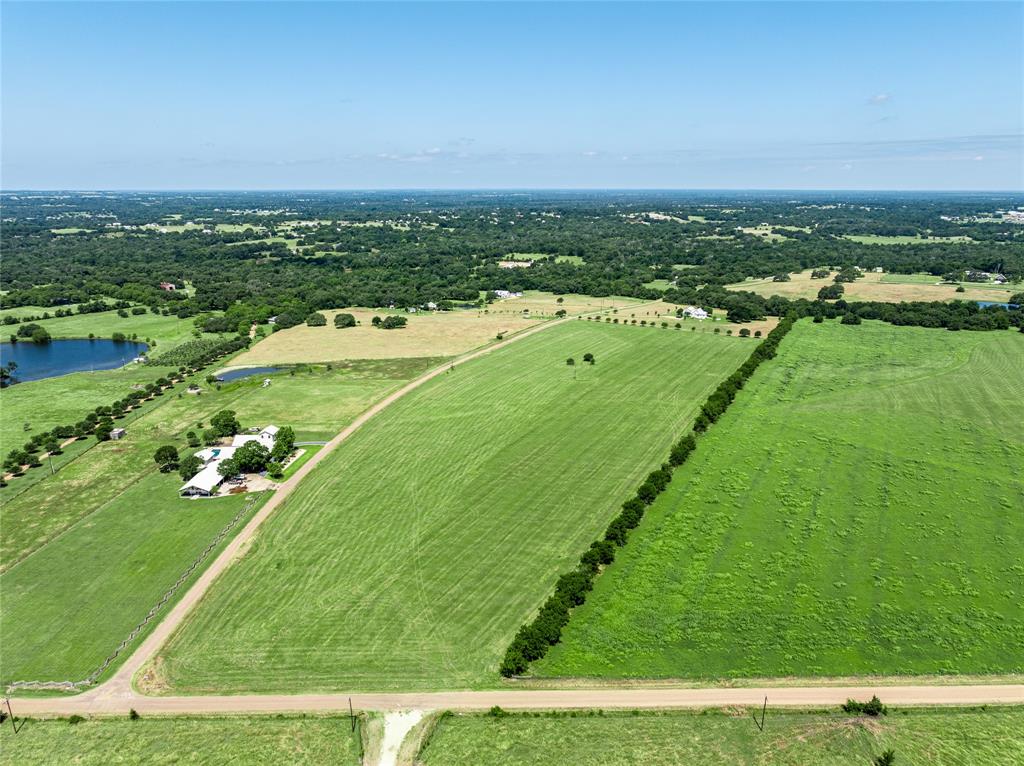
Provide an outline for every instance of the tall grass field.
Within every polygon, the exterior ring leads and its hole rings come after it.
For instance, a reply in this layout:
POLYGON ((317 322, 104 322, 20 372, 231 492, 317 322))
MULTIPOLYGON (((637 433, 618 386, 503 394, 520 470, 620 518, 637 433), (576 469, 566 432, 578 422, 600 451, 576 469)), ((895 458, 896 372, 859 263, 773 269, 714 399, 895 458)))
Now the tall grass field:
POLYGON ((767 711, 764 732, 755 727, 749 710, 689 712, 613 712, 581 711, 553 714, 515 714, 498 718, 482 715, 450 715, 438 723, 417 761, 425 766, 461 766, 468 763, 492 766, 607 766, 720 766, 724 764, 756 764, 760 766, 867 766, 886 750, 894 750, 898 766, 975 766, 1015 766, 1024 760, 1024 711, 1020 707, 979 709, 901 709, 876 719, 850 716, 837 712, 767 711))
POLYGON ((804 320, 782 341, 777 358, 761 367, 648 512, 639 528, 563 631, 562 640, 533 670, 543 676, 686 678, 1024 673, 1024 653, 1018 651, 1024 631, 1024 335, 1014 332, 960 333, 866 322, 858 327, 804 320))
POLYGON ((408 394, 372 420, 324 460, 269 519, 247 555, 222 576, 158 658, 155 676, 175 691, 288 691, 469 686, 494 682, 502 653, 516 629, 544 601, 555 581, 598 536, 644 475, 667 457, 669 445, 688 426, 707 393, 750 354, 755 341, 678 331, 576 321, 548 329, 460 366, 408 394), (594 366, 581 362, 588 351, 597 357, 594 366))

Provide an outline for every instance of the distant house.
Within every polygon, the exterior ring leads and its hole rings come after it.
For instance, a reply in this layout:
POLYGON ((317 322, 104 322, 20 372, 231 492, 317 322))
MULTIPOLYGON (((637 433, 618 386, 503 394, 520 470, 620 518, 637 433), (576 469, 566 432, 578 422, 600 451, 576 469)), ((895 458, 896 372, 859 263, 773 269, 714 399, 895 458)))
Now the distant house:
POLYGON ((276 314, 275 316, 269 317, 267 321, 267 323, 271 325, 275 325, 277 321, 278 317, 276 314))
POLYGON ((884 268, 882 267, 875 267, 874 270, 875 273, 882 273, 884 272, 884 268))
POLYGON ((167 291, 176 291, 176 285, 172 283, 166 282, 161 282, 159 285, 160 289, 167 291))
POLYGON ((122 427, 111 429, 110 436, 111 440, 118 440, 124 437, 126 433, 126 429, 122 427))
POLYGON ((271 384, 271 379, 269 378, 265 378, 262 382, 261 388, 262 387, 269 387, 271 384))
POLYGON ((505 290, 493 290, 494 293, 498 298, 503 299, 517 298, 522 297, 522 292, 513 292, 505 290))
POLYGON ((1004 284, 1009 280, 1003 275, 998 273, 993 275, 993 281, 998 284, 1004 284))
POLYGON ((683 315, 696 319, 703 320, 709 318, 709 313, 700 307, 690 306, 683 307, 683 315))

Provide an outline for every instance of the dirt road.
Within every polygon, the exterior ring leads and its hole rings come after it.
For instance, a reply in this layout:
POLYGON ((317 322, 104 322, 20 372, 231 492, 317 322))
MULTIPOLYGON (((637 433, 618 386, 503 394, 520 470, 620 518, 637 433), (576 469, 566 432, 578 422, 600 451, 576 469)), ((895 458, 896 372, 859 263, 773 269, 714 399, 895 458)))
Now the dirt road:
POLYGON ((126 714, 132 707, 140 713, 159 714, 316 712, 347 712, 350 697, 357 710, 390 712, 400 710, 484 710, 496 705, 510 709, 598 708, 682 708, 728 706, 760 706, 767 695, 769 706, 835 706, 851 698, 865 700, 876 694, 888 705, 963 705, 1024 703, 1024 685, 775 687, 757 688, 731 688, 457 691, 449 692, 333 694, 146 697, 128 690, 119 693, 107 684, 85 694, 70 698, 18 699, 13 702, 14 715, 126 714))

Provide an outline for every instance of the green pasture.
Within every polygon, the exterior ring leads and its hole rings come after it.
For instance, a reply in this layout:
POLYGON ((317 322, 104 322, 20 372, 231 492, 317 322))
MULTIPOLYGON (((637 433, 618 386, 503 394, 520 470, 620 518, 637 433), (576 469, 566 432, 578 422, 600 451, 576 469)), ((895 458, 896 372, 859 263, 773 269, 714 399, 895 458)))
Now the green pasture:
MULTIPOLYGON (((120 317, 116 311, 109 311, 40 320, 36 323, 45 328, 55 338, 86 338, 91 333, 100 338, 111 338, 114 332, 120 332, 130 338, 135 333, 140 341, 152 340, 151 349, 163 351, 193 338, 193 332, 196 328, 193 318, 181 319, 173 315, 167 316, 153 313, 147 309, 146 314, 134 315, 128 312, 128 317, 120 317)), ((17 325, 12 325, 10 331, 16 333, 17 325)), ((206 333, 203 337, 217 337, 206 333)))
POLYGON ((581 711, 554 713, 517 713, 501 717, 476 714, 450 715, 439 721, 417 762, 427 766, 462 766, 467 763, 494 766, 633 766, 719 766, 723 764, 756 764, 760 766, 868 766, 886 750, 894 750, 896 766, 1014 766, 1024 761, 1024 709, 1018 707, 965 709, 899 709, 877 719, 850 716, 839 712, 767 710, 764 732, 755 727, 751 710, 636 712, 581 711))
POLYGON ((106 766, 113 764, 320 764, 356 765, 361 763, 360 728, 353 733, 347 716, 243 716, 197 717, 146 717, 133 721, 126 718, 94 718, 72 725, 67 719, 27 720, 16 735, 8 722, 0 731, 0 747, 7 762, 29 766, 60 763, 84 766, 106 766))
POLYGON ((182 499, 176 494, 181 481, 177 474, 151 473, 118 488, 120 493, 63 534, 0 575, 2 634, 0 653, 3 683, 16 680, 81 680, 93 671, 159 600, 250 498, 245 495, 199 500, 182 499))
POLYGON ((913 244, 952 243, 958 242, 963 243, 973 242, 972 238, 965 236, 932 236, 925 238, 918 235, 880 235, 871 234, 867 235, 843 235, 843 238, 862 244, 880 245, 913 244))
POLYGON ((10 450, 22 447, 34 433, 49 430, 59 425, 71 425, 81 420, 98 406, 109 405, 131 393, 133 385, 146 385, 174 371, 169 367, 130 364, 119 369, 74 373, 62 376, 21 383, 0 390, 0 453, 6 455, 10 450))
MULTIPOLYGON (((92 641, 94 621, 105 619, 112 602, 123 621, 139 620, 153 603, 151 591, 166 589, 188 564, 193 546, 204 547, 232 514, 237 498, 189 501, 176 497, 181 481, 177 473, 160 474, 152 456, 159 445, 174 444, 182 455, 190 452, 184 436, 190 429, 200 432, 218 410, 233 409, 244 427, 273 423, 294 426, 301 440, 332 437, 373 402, 434 364, 432 358, 359 362, 273 375, 271 387, 262 388, 263 375, 223 385, 219 389, 202 384, 202 394, 185 394, 185 383, 152 402, 140 417, 119 421, 128 431, 122 440, 98 443, 93 439, 73 444, 68 451, 88 447, 51 476, 47 466, 31 470, 26 476, 45 471, 37 482, 3 504, 1 521, 4 533, 0 542, 4 574, 0 580, 0 661, 4 679, 47 671, 46 680, 59 679, 79 671, 81 665, 97 665, 94 652, 109 649, 105 632, 92 641), (99 555, 99 534, 108 542, 107 555, 99 555), (32 637, 32 644, 23 647, 21 635, 32 637), (72 585, 85 578, 88 590, 72 585), (19 590, 19 582, 33 585, 19 590)), ((5 492, 13 490, 20 479, 13 479, 5 492)))
POLYGON ((955 332, 866 322, 858 327, 804 320, 784 339, 777 358, 761 367, 648 512, 641 525, 563 632, 562 640, 533 670, 543 676, 690 678, 1024 673, 1024 654, 1012 651, 1024 633, 1024 574, 1020 542, 1024 536, 1024 336, 1014 332, 955 332))
POLYGON ((442 374, 389 407, 323 460, 265 524, 246 557, 227 571, 161 653, 158 682, 178 691, 300 692, 318 690, 468 686, 494 683, 501 654, 517 628, 548 595, 557 576, 571 567, 645 475, 666 457, 669 445, 687 427, 707 393, 751 352, 752 345, 721 337, 577 321, 556 326, 442 374), (596 366, 581 363, 587 352, 596 354, 596 366), (570 355, 580 364, 566 366, 570 355))
MULTIPOLYGON (((886 273, 881 278, 881 283, 902 284, 927 284, 934 285, 943 281, 942 277, 929 274, 908 274, 886 273)), ((988 289, 1007 292, 1016 292, 1024 289, 1020 283, 1009 283, 1005 284, 970 282, 958 282, 962 287, 974 289, 988 289)), ((955 283, 943 283, 947 286, 955 283)))

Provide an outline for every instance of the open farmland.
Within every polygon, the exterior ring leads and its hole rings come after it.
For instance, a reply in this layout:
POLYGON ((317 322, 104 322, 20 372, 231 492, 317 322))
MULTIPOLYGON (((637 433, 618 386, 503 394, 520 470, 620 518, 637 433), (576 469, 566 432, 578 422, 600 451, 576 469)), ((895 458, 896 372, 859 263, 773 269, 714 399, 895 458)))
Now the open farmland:
POLYGON ((801 321, 786 338, 775 360, 762 366, 647 513, 641 525, 563 632, 562 640, 534 669, 539 676, 687 678, 1022 673, 1024 657, 1013 648, 1024 634, 1024 570, 1020 542, 1024 537, 1024 335, 1008 332, 956 333, 867 322, 860 326, 801 321))
POLYGON ((514 332, 535 325, 539 319, 525 319, 517 315, 485 315, 474 310, 409 314, 381 309, 346 309, 342 311, 322 311, 327 318, 327 326, 311 327, 304 324, 275 332, 232 360, 232 365, 249 366, 311 362, 330 362, 355 359, 388 359, 433 356, 453 356, 494 340, 497 334, 514 332), (408 318, 407 327, 393 330, 382 330, 372 326, 371 321, 374 316, 383 317, 397 313, 408 318), (339 313, 351 313, 361 322, 359 326, 342 329, 334 328, 333 317, 339 313))
POLYGON ((902 709, 875 720, 836 712, 768 710, 765 731, 760 733, 750 719, 751 711, 737 710, 690 712, 644 712, 636 714, 587 711, 540 714, 515 714, 499 718, 483 715, 453 715, 440 720, 417 761, 425 766, 461 766, 466 763, 493 766, 628 766, 639 763, 648 766, 719 766, 723 764, 757 764, 761 766, 865 766, 887 749, 894 749, 898 766, 966 766, 983 763, 987 766, 1016 766, 1024 756, 1024 710, 1015 707, 980 709, 902 709))
MULTIPOLYGON (((969 300, 992 301, 1004 301, 1009 291, 1024 290, 1024 285, 1003 285, 963 282, 965 292, 957 293, 955 284, 939 284, 940 277, 931 277, 923 281, 919 277, 923 275, 894 275, 872 272, 867 272, 863 277, 852 283, 844 283, 845 292, 843 297, 850 301, 879 301, 884 302, 969 300)), ((811 269, 803 272, 791 274, 790 282, 775 282, 770 279, 753 279, 726 286, 730 289, 748 291, 767 297, 777 295, 792 299, 816 299, 820 289, 833 283, 831 277, 824 279, 810 279, 811 269)))
POLYGON ((4 680, 79 680, 100 663, 241 507, 242 498, 190 501, 176 496, 181 481, 176 473, 162 475, 151 457, 158 446, 171 443, 187 454, 184 434, 222 409, 234 409, 243 425, 274 423, 293 426, 300 438, 329 438, 374 402, 435 363, 431 358, 361 362, 273 375, 271 387, 260 386, 261 377, 240 380, 217 388, 205 386, 200 396, 166 394, 137 419, 124 422, 129 432, 122 441, 84 442, 89 449, 4 504, 0 621, 4 630, 0 647, 4 680))
POLYGON ((95 718, 73 725, 64 719, 30 720, 15 734, 7 724, 0 733, 0 744, 7 762, 25 765, 63 763, 84 766, 108 766, 112 764, 185 764, 236 763, 292 764, 327 763, 350 766, 361 763, 360 729, 352 733, 347 717, 299 716, 146 717, 133 721, 126 718, 95 718))
POLYGON ((498 334, 510 334, 532 326, 563 308, 570 314, 589 312, 621 306, 643 305, 641 301, 629 298, 596 298, 568 295, 559 304, 555 295, 535 292, 517 298, 497 301, 484 310, 465 310, 409 313, 383 309, 350 309, 322 311, 327 318, 327 326, 309 327, 304 324, 273 333, 233 360, 232 365, 249 366, 311 362, 329 362, 354 359, 387 359, 434 356, 454 356, 494 341, 498 334), (373 316, 385 317, 390 314, 398 314, 409 319, 406 327, 394 330, 381 330, 371 325, 373 316), (336 329, 332 318, 339 313, 352 313, 360 324, 356 327, 336 329))
POLYGON ((555 580, 599 533, 644 474, 665 457, 670 442, 689 424, 705 395, 749 354, 752 345, 733 339, 669 330, 646 330, 576 320, 537 334, 445 373, 397 401, 333 451, 267 521, 246 556, 225 572, 156 659, 146 684, 183 691, 302 691, 345 688, 424 688, 489 682, 510 636, 548 594, 555 580), (566 357, 594 353, 598 364, 568 367, 566 357))

